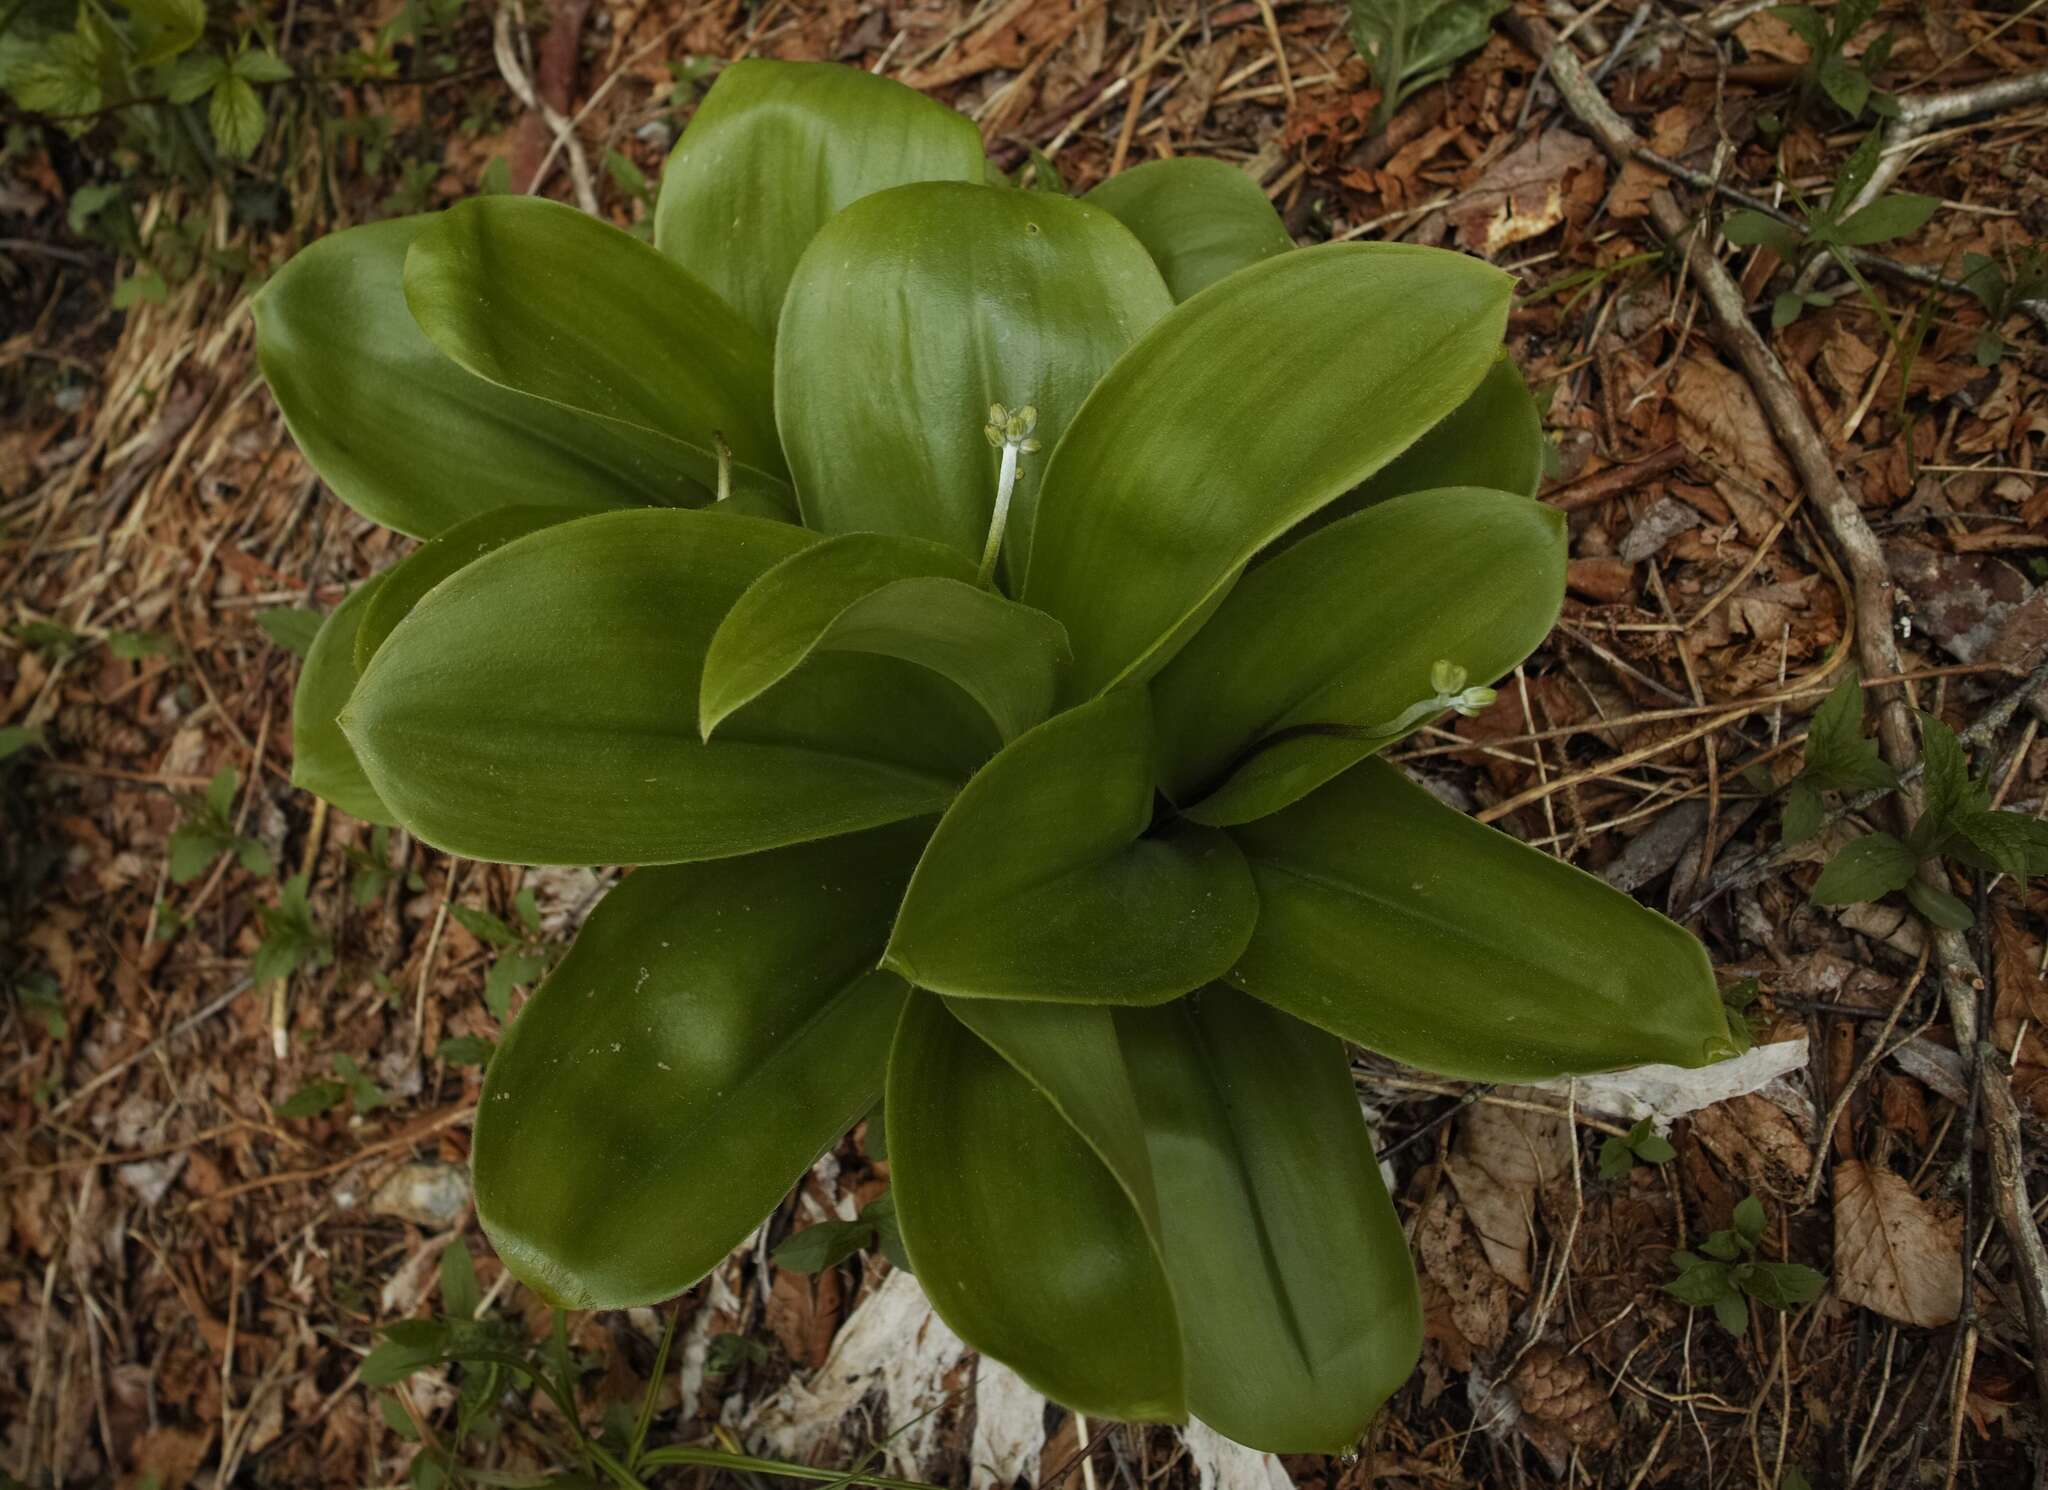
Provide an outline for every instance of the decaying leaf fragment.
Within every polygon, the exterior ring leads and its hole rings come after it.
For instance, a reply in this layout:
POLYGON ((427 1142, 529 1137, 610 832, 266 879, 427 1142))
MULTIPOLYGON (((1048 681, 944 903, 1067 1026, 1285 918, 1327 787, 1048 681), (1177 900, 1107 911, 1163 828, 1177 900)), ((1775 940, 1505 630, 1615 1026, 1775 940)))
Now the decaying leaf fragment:
POLYGON ((1842 1298, 1907 1324, 1928 1327, 1953 1323, 1961 1309, 1962 1263, 1958 1227, 1939 1219, 1905 1179, 1887 1169, 1869 1167, 1858 1159, 1840 1163, 1835 1170, 1835 1285, 1842 1298))

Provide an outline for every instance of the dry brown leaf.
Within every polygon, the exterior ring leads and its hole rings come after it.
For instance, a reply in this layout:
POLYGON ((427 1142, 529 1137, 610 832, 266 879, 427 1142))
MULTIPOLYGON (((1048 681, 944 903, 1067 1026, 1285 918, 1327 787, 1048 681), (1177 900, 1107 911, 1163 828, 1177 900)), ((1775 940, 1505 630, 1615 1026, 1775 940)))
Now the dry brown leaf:
POLYGON ((1954 1322, 1961 1309, 1962 1263, 1958 1227, 1940 1221, 1905 1179, 1885 1168, 1872 1168, 1857 1160, 1846 1160, 1835 1170, 1835 1287, 1843 1299, 1913 1326, 1932 1327, 1954 1322))
POLYGON ((792 1362, 804 1369, 816 1369, 824 1364, 839 1322, 840 1288, 837 1268, 827 1268, 810 1276, 788 1269, 777 1270, 765 1309, 765 1320, 792 1362))
POLYGON ((1735 36, 1752 57, 1791 63, 1804 63, 1811 55, 1810 47, 1789 25, 1767 10, 1747 17, 1735 27, 1735 36))
POLYGON ((1499 1347, 1507 1338, 1511 1299, 1506 1281, 1493 1269, 1461 1207, 1448 1189, 1439 1187, 1418 1218, 1415 1236, 1417 1251, 1423 1263, 1425 1334, 1442 1342, 1448 1363, 1458 1371, 1470 1370, 1473 1351, 1489 1352, 1499 1347))
MULTIPOLYGON (((1526 1291, 1531 1285, 1529 1257, 1539 1189, 1567 1173, 1573 1153, 1565 1116, 1482 1102, 1463 1115, 1445 1168, 1494 1269, 1511 1284, 1526 1291)), ((1548 1103, 1550 1094, 1509 1088, 1503 1092, 1548 1103)))
POLYGON ((1599 149, 1583 135, 1559 126, 1527 142, 1488 166, 1459 202, 1445 213, 1462 247, 1485 258, 1513 244, 1537 237, 1564 221, 1568 200, 1579 183, 1571 179, 1589 171, 1604 182, 1599 149))
POLYGON ((1784 498, 1799 490, 1796 476, 1770 431, 1770 424, 1743 374, 1706 356, 1689 356, 1677 364, 1669 398, 1689 443, 1758 484, 1769 487, 1784 498))
POLYGON ((1782 1194, 1804 1181, 1812 1168, 1812 1154, 1789 1116, 1773 1102, 1753 1092, 1700 1110, 1692 1116, 1692 1134, 1725 1165, 1743 1175, 1754 1190, 1769 1194, 1782 1194))

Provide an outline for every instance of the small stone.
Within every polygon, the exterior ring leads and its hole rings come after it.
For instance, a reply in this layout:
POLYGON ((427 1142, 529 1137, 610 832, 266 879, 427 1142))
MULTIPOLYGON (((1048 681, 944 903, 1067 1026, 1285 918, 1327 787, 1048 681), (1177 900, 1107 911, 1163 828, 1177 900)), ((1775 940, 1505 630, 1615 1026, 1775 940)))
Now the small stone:
POLYGON ((435 1231, 459 1225, 471 1201, 470 1175, 463 1165, 413 1163, 402 1166, 381 1184, 370 1202, 371 1212, 399 1217, 435 1231))

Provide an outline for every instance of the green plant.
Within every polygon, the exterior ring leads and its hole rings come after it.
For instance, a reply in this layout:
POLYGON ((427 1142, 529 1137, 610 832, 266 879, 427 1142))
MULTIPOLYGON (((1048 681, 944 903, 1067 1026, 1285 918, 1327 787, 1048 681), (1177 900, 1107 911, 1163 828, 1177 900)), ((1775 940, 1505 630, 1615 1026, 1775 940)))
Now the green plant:
POLYGON ((304 873, 292 876, 281 885, 277 904, 260 910, 265 934, 251 962, 250 977, 257 987, 288 977, 307 964, 321 969, 333 962, 333 939, 314 922, 308 902, 309 877, 304 873))
MULTIPOLYGON (((619 1490, 644 1490, 643 1476, 674 1465, 721 1469, 746 1477, 763 1474, 840 1486, 869 1485, 884 1490, 935 1490, 930 1486, 862 1473, 876 1455, 872 1449, 855 1469, 842 1474, 723 1450, 681 1445, 652 1447, 648 1441, 675 1332, 676 1314, 670 1312, 638 1412, 608 1412, 597 1433, 586 1432, 575 1399, 576 1380, 593 1364, 570 1350, 563 1311, 555 1310, 550 1338, 535 1343, 519 1325, 486 1307, 464 1239, 456 1237, 441 1254, 439 1313, 390 1325, 362 1363, 360 1380, 379 1394, 381 1419, 401 1440, 420 1445, 408 1475, 419 1490, 448 1485, 610 1485, 619 1490), (538 1447, 551 1465, 576 1467, 543 1480, 516 1480, 469 1466, 463 1458, 466 1444, 496 1442, 514 1418, 528 1447, 538 1447), (417 1373, 446 1363, 456 1363, 463 1373, 452 1428, 437 1433, 418 1412, 402 1385, 417 1373), (522 1394, 506 1389, 519 1380, 547 1395, 558 1413, 542 1419, 527 1411, 522 1394)), ((714 1378, 769 1359, 768 1346, 752 1336, 730 1333, 712 1338, 704 1370, 714 1378)))
POLYGON ((270 855, 260 842, 237 831, 233 811, 240 776, 232 766, 223 766, 210 780, 203 796, 175 791, 173 797, 183 808, 187 816, 170 835, 167 873, 174 883, 185 884, 207 871, 223 854, 232 853, 247 873, 268 878, 274 868, 270 855))
POLYGON ((738 62, 719 75, 664 170, 651 244, 557 204, 500 195, 323 239, 278 272, 256 302, 261 363, 302 450, 344 501, 426 541, 331 612, 306 660, 294 713, 295 779, 351 811, 471 858, 634 865, 517 1018, 487 1070, 473 1145, 479 1215, 510 1269, 565 1307, 660 1301, 703 1277, 882 1096, 897 1229, 921 1283, 952 1328, 1059 1400, 1097 1416, 1206 1421, 1244 1443, 1284 1450, 1348 1448, 1417 1359, 1417 1286, 1351 1082, 1344 1040, 1470 1080, 1532 1079, 1654 1061, 1701 1065, 1735 1048, 1703 949, 1681 929, 1579 871, 1451 810, 1375 755, 1451 710, 1474 711, 1546 635, 1562 602, 1565 526, 1533 497, 1544 454, 1538 409, 1501 347, 1512 282, 1473 258, 1394 244, 1294 249, 1258 187, 1213 161, 1150 163, 1082 198, 991 183, 974 126, 896 83, 832 65, 738 62))
MULTIPOLYGON (((1891 318, 1845 250, 1871 246, 1910 235, 1926 224, 1941 205, 1938 198, 1915 193, 1889 193, 1856 208, 1854 203, 1877 167, 1881 146, 1880 135, 1873 130, 1845 162, 1825 202, 1808 205, 1794 193, 1793 202, 1803 210, 1804 224, 1795 224, 1750 208, 1729 214, 1722 227, 1729 242, 1747 246, 1764 245, 1774 250, 1797 282, 1810 261, 1821 254, 1831 258, 1854 283, 1877 314, 1889 337, 1897 337, 1891 318)), ((1795 288, 1779 293, 1773 301, 1773 327, 1788 326, 1808 309, 1832 306, 1836 294, 1795 288)))
POLYGON ((1877 13, 1880 0, 1844 0, 1828 11, 1801 4, 1772 6, 1769 13, 1783 21, 1809 45, 1810 56, 1802 69, 1798 104, 1803 110, 1821 95, 1829 99, 1854 123, 1867 109, 1883 117, 1897 117, 1897 101, 1874 86, 1873 79, 1888 61, 1894 38, 1889 30, 1874 38, 1857 60, 1847 58, 1846 47, 1877 13))
POLYGON ((294 1119, 320 1115, 347 1100, 357 1115, 365 1115, 387 1104, 390 1098, 347 1054, 336 1052, 329 1058, 334 1079, 317 1079, 304 1085, 274 1109, 281 1118, 294 1119))
POLYGON ((1860 680, 1851 674, 1832 691, 1815 712, 1806 736, 1801 771, 1786 786, 1781 826, 1785 843, 1803 842, 1819 830, 1827 809, 1823 794, 1895 788, 1897 776, 1882 758, 1876 741, 1864 735, 1864 698, 1860 680))
POLYGON ((1985 310, 1987 323, 1973 347, 1975 359, 1980 365, 1991 366, 2001 362, 2008 348, 2000 332, 2001 324, 2028 303, 2048 300, 2048 254, 2031 245, 2018 252, 2008 263, 1975 252, 1962 255, 1962 284, 1985 310))
POLYGON ((1660 1166, 1675 1157, 1676 1151, 1669 1140, 1653 1131, 1651 1120, 1646 1118, 1635 1123, 1626 1135, 1611 1135, 1602 1142, 1598 1163, 1601 1176, 1610 1180, 1622 1178, 1632 1170, 1638 1160, 1660 1166))
POLYGON ((484 999, 491 1013, 502 1022, 509 1017, 511 991, 544 975, 556 957, 541 939, 541 919, 532 890, 523 888, 515 898, 515 909, 520 925, 515 928, 487 910, 459 905, 450 905, 452 916, 483 943, 499 952, 485 978, 484 999))
POLYGON ((381 899, 394 885, 402 883, 410 891, 417 894, 425 889, 425 881, 417 871, 407 871, 391 861, 390 828, 380 824, 372 827, 368 850, 351 846, 345 849, 345 856, 355 870, 350 883, 350 902, 358 909, 364 909, 381 899))
POLYGON ((879 1249, 893 1265, 907 1270, 910 1266, 897 1224, 894 1195, 886 1192, 864 1206, 854 1221, 827 1221, 814 1224, 785 1238, 771 1254, 778 1266, 813 1274, 832 1267, 858 1251, 871 1248, 879 1249))
POLYGON ((205 0, 59 0, 13 5, 6 14, 11 23, 0 37, 0 85, 20 108, 80 133, 110 111, 131 113, 136 142, 167 158, 176 158, 188 143, 176 137, 188 126, 181 109, 201 104, 212 147, 232 160, 247 159, 263 135, 267 110, 256 88, 288 80, 293 74, 272 52, 245 33, 233 47, 219 52, 201 45, 208 21, 205 0))
MULTIPOLYGON (((1922 863, 1947 859, 1978 871, 2006 873, 2022 883, 2048 873, 2048 823, 2018 811, 1992 810, 1989 784, 1970 778, 1966 753, 1954 732, 1932 714, 1921 713, 1924 804, 1903 839, 1886 832, 1869 832, 1850 841, 1827 862, 1810 893, 1814 903, 1833 906, 1873 900, 1902 889, 1919 913, 1937 925, 1961 931, 1975 925, 1974 911, 1955 894, 1920 877, 1922 863)), ((1853 721, 1847 710, 1831 728, 1845 740, 1860 741, 1861 703, 1859 689, 1853 721)), ((1896 785, 1888 770, 1878 781, 1879 767, 1865 765, 1873 786, 1896 785)), ((1792 808, 1788 803, 1788 839, 1792 808)))
POLYGON ((1732 1229, 1713 1231, 1698 1253, 1678 1250, 1672 1257, 1680 1272, 1663 1290, 1690 1305, 1711 1307, 1723 1328, 1738 1336, 1748 1329, 1748 1300, 1781 1311, 1817 1298, 1826 1281, 1823 1274, 1802 1264, 1768 1261, 1758 1257, 1758 1248, 1767 1220, 1763 1207, 1753 1194, 1735 1206, 1732 1229))
POLYGON ((1507 8, 1507 0, 1350 0, 1348 32, 1354 46, 1367 63, 1381 95, 1371 124, 1375 132, 1384 130, 1401 104, 1419 90, 1445 78, 1456 61, 1486 44, 1494 18, 1507 8))

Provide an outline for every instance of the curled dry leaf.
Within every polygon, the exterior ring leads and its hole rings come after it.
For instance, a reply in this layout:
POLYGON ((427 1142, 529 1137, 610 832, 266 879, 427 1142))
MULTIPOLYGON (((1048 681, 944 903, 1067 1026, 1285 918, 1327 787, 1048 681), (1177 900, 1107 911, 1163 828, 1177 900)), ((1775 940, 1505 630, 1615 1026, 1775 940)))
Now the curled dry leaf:
POLYGON ((1471 1369, 1474 1351, 1484 1353, 1497 1349, 1507 1338, 1511 1300, 1508 1284, 1494 1269, 1461 1207, 1448 1188, 1439 1187, 1421 1212, 1416 1224, 1415 1243, 1422 1263, 1425 1336, 1439 1340, 1447 1364, 1457 1372, 1471 1369))
POLYGON ((1692 1134, 1724 1165, 1745 1177, 1753 1191, 1769 1195, 1784 1195, 1806 1179, 1814 1163, 1811 1151, 1787 1112, 1760 1094, 1745 1094, 1701 1110, 1693 1115, 1692 1134))
POLYGON ((1487 258, 1509 246, 1541 235, 1564 221, 1572 198, 1588 191, 1594 201, 1605 185, 1600 149, 1583 135, 1559 126, 1523 144, 1489 166, 1447 215, 1461 247, 1487 258))
POLYGON ((1770 432, 1770 424, 1743 374, 1715 359, 1693 355, 1678 363, 1669 397, 1689 446, 1733 463, 1737 474, 1786 498, 1800 489, 1792 468, 1770 432))
MULTIPOLYGON (((1530 1288, 1529 1258, 1539 1189, 1567 1174, 1574 1154, 1562 1106, 1556 1115, 1483 1101, 1461 1116, 1446 1170, 1494 1270, 1516 1288, 1530 1288)), ((1530 1088, 1502 1088, 1501 1096, 1548 1106, 1554 1099, 1530 1088)))
POLYGON ((1961 1311, 1962 1271, 1959 1225, 1937 1217, 1904 1179, 1885 1168, 1873 1168, 1858 1160, 1847 1160, 1835 1170, 1835 1287, 1842 1298, 1907 1324, 1928 1327, 1952 1323, 1961 1311))
POLYGON ((853 1312, 832 1343, 825 1365, 807 1380, 794 1376, 778 1392, 756 1404, 745 1420, 740 1437, 752 1450, 775 1457, 809 1463, 820 1452, 834 1458, 863 1451, 870 1428, 869 1408, 877 1421, 911 1426, 888 1439, 883 1458, 889 1473, 917 1478, 953 1414, 942 1411, 948 1396, 947 1381, 969 1352, 932 1309, 914 1275, 892 1270, 853 1312))

